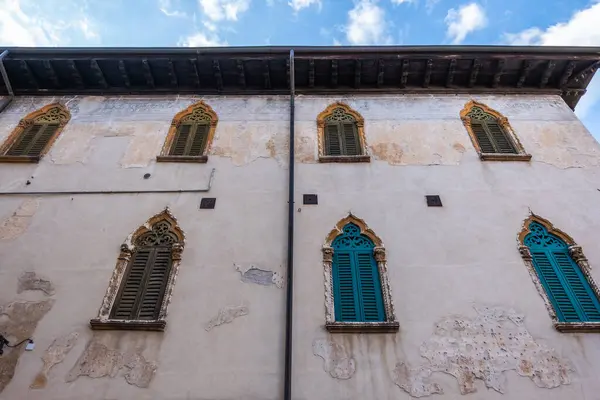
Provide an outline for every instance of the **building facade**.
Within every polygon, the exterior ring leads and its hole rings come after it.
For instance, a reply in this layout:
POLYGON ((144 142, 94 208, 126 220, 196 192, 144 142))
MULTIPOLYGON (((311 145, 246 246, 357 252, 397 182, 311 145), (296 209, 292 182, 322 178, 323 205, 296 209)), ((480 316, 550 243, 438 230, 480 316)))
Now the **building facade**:
POLYGON ((0 116, 0 329, 8 344, 0 357, 0 399, 282 399, 288 389, 292 399, 405 399, 427 397, 445 399, 595 399, 600 389, 600 306, 598 289, 600 258, 596 230, 600 225, 600 146, 572 111, 598 65, 599 50, 555 49, 489 50, 372 48, 371 54, 330 49, 298 51, 294 60, 278 53, 206 53, 193 62, 200 90, 189 90, 175 51, 162 71, 162 54, 143 54, 139 69, 99 50, 73 50, 70 55, 10 49, 2 67, 10 80, 0 116), (289 277, 289 184, 293 190, 293 282, 289 277), (292 330, 286 332, 286 295, 292 283, 292 330), (290 126, 294 126, 294 175, 290 183, 290 126), (220 58, 207 78, 203 73, 204 57, 220 58), (161 92, 160 81, 174 78, 179 89, 161 92), (203 92, 206 82, 213 82, 222 93, 203 92), (345 79, 356 83, 357 58, 359 87, 346 88, 345 79), (293 103, 285 91, 298 84, 293 103), (129 85, 117 84, 124 69, 129 85), (137 78, 147 88, 133 90, 137 78), (252 89, 253 78, 265 87, 252 89))

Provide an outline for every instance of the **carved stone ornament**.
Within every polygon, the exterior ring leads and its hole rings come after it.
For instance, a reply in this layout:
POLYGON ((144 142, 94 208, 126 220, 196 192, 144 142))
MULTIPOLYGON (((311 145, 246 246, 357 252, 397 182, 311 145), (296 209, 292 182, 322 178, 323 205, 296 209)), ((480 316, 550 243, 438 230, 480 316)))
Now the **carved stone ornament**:
POLYGON ((600 291, 598 287, 590 273, 590 267, 587 259, 584 255, 581 246, 577 245, 569 235, 559 229, 554 227, 549 221, 537 215, 531 213, 529 217, 523 222, 523 226, 517 238, 518 248, 520 253, 537 290, 542 298, 550 316, 554 327, 560 332, 579 331, 600 332, 600 322, 567 322, 559 321, 556 311, 535 269, 530 251, 524 240, 533 232, 529 228, 534 221, 537 226, 542 225, 549 235, 529 236, 528 242, 532 240, 539 244, 548 242, 547 243, 558 238, 568 245, 569 254, 578 266, 593 292, 596 297, 600 299, 600 291))
POLYGON ((155 330, 162 331, 166 324, 167 309, 171 299, 174 285, 178 274, 181 257, 185 244, 185 234, 180 228, 175 218, 167 208, 160 213, 152 217, 143 225, 130 235, 121 246, 118 259, 97 317, 89 322, 93 329, 155 330), (172 265, 168 278, 164 296, 157 320, 118 320, 110 318, 112 308, 132 255, 138 246, 158 245, 170 245, 171 249, 172 265))
POLYGON ((460 112, 460 117, 471 139, 473 145, 481 160, 496 161, 530 161, 531 155, 526 153, 520 141, 511 126, 508 120, 504 115, 482 103, 478 102, 474 100, 470 100, 460 112), (474 132, 471 124, 473 120, 482 121, 495 121, 504 131, 518 153, 516 154, 484 153, 474 132))
POLYGON ((334 228, 328 235, 322 248, 324 273, 325 295, 325 328, 331 332, 396 332, 399 328, 399 324, 396 319, 389 280, 387 266, 385 249, 382 240, 367 226, 363 220, 350 213, 349 215, 338 222, 334 228), (343 322, 335 320, 335 311, 333 291, 333 255, 334 253, 333 242, 338 236, 343 234, 343 229, 349 222, 360 228, 360 234, 368 238, 375 245, 374 250, 374 255, 379 271, 383 301, 385 312, 385 321, 379 322, 343 322))
POLYGON ((321 162, 370 162, 370 157, 367 152, 367 146, 364 128, 364 118, 357 112, 347 105, 341 102, 337 102, 330 105, 317 116, 318 153, 321 162), (327 122, 356 122, 360 145, 362 150, 361 155, 349 156, 329 156, 325 154, 325 126, 327 122))

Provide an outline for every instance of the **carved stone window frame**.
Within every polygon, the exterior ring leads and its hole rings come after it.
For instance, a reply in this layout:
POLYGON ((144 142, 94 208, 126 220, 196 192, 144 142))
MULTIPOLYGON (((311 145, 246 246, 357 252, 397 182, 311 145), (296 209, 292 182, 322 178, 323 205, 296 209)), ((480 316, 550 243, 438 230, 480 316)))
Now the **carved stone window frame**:
POLYGON ((206 163, 208 160, 208 156, 215 133, 218 121, 218 117, 216 113, 205 101, 199 100, 178 113, 174 117, 168 132, 160 154, 157 158, 157 162, 187 162, 206 163), (206 120, 209 124, 209 129, 205 147, 202 155, 198 156, 178 156, 170 155, 169 153, 178 129, 181 124, 190 120, 206 120))
POLYGON ((370 162, 370 156, 367 152, 367 146, 364 128, 364 119, 359 113, 343 102, 336 102, 331 104, 317 116, 318 151, 319 161, 325 163, 331 162, 338 163, 370 162), (342 108, 346 114, 351 115, 355 120, 357 127, 359 142, 363 154, 350 156, 347 155, 333 156, 325 154, 325 128, 327 117, 331 116, 336 109, 342 108))
POLYGON ((38 163, 41 159, 47 153, 61 133, 66 125, 71 120, 71 114, 65 105, 57 102, 47 105, 37 110, 30 113, 19 121, 18 125, 11 133, 0 147, 0 162, 17 163, 38 163), (22 155, 8 155, 6 154, 12 146, 20 137, 26 129, 35 124, 37 122, 58 122, 58 128, 42 150, 39 155, 34 156, 22 155))
POLYGON ((331 332, 360 332, 364 333, 375 332, 395 332, 399 330, 399 324, 396 319, 388 274, 386 254, 386 251, 382 241, 366 224, 363 220, 350 213, 348 216, 340 220, 328 235, 322 248, 325 291, 325 328, 331 332), (343 228, 350 223, 354 224, 360 228, 360 233, 370 239, 374 244, 374 257, 378 267, 385 313, 385 321, 381 322, 373 322, 335 321, 335 313, 333 283, 333 255, 334 253, 333 242, 338 236, 343 235, 343 228))
POLYGON ((479 156, 480 160, 487 161, 529 161, 532 157, 525 150, 506 117, 497 111, 484 104, 471 99, 460 112, 460 117, 469 135, 473 145, 479 156), (499 125, 504 131, 516 150, 518 154, 487 153, 483 153, 479 143, 473 130, 471 124, 472 120, 469 114, 474 107, 481 108, 484 112, 493 116, 497 121, 499 125))
POLYGON ((122 330, 140 330, 163 331, 166 325, 167 310, 172 296, 173 289, 178 273, 185 242, 185 235, 179 226, 177 221, 168 208, 149 219, 128 237, 122 245, 118 259, 97 317, 89 321, 91 328, 97 330, 115 329, 122 330), (171 226, 172 232, 177 236, 178 242, 172 245, 172 263, 163 299, 157 320, 119 320, 109 318, 126 271, 135 250, 136 239, 152 230, 153 225, 162 221, 167 221, 171 226))
POLYGON ((536 222, 544 226, 550 234, 557 236, 567 244, 569 254, 578 266, 596 296, 600 299, 600 291, 591 274, 591 268, 587 259, 584 254, 581 246, 577 245, 575 241, 567 234, 554 226, 550 221, 532 213, 529 217, 524 220, 522 228, 517 237, 518 249, 538 292, 542 298, 550 316, 555 329, 561 332, 583 331, 584 332, 600 332, 600 322, 563 322, 558 320, 557 313, 544 288, 534 266, 530 250, 524 243, 525 238, 530 232, 529 227, 532 222, 536 222))

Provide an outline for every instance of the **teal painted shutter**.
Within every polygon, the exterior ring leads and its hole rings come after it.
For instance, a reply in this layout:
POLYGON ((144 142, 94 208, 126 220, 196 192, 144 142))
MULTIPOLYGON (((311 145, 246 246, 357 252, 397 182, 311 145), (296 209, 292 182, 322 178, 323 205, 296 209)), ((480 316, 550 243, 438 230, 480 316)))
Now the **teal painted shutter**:
POLYGON ((342 145, 339 134, 338 129, 338 124, 327 124, 325 127, 325 155, 337 156, 342 155, 342 145))
POLYGON ((600 302, 599 302, 578 265, 572 260, 567 251, 554 251, 552 255, 560 272, 563 276, 571 295, 574 304, 578 310, 581 321, 600 321, 600 302))
POLYGON ((471 128, 476 138, 482 153, 497 153, 492 142, 486 131, 482 122, 476 121, 472 121, 471 128))
POLYGON ((7 155, 16 156, 22 156, 27 155, 28 148, 30 147, 36 137, 44 127, 45 125, 35 124, 25 129, 16 141, 10 148, 7 152, 7 155))
POLYGON ((192 125, 187 124, 181 125, 178 129, 173 142, 171 146, 169 154, 176 156, 180 156, 185 155, 187 144, 191 131, 192 125))
POLYGON ((195 125, 195 130, 189 152, 185 155, 194 156, 199 156, 203 155, 205 148, 207 140, 209 126, 210 125, 206 124, 195 125))
POLYGON ((509 153, 516 154, 517 152, 515 148, 507 134, 500 125, 496 122, 486 122, 486 127, 489 134, 495 143, 496 153, 509 153))
POLYGON ((334 251, 333 269, 332 273, 334 282, 334 301, 335 317, 336 321, 359 321, 359 308, 358 293, 356 285, 357 281, 355 274, 355 260, 352 253, 348 251, 334 251))
POLYGON ((379 273, 377 265, 374 259, 372 251, 359 251, 355 253, 356 266, 358 279, 359 299, 361 303, 360 308, 361 312, 360 321, 385 321, 385 315, 379 273))
POLYGON ((341 123, 340 128, 343 134, 343 155, 361 155, 361 150, 358 135, 355 123, 341 123))

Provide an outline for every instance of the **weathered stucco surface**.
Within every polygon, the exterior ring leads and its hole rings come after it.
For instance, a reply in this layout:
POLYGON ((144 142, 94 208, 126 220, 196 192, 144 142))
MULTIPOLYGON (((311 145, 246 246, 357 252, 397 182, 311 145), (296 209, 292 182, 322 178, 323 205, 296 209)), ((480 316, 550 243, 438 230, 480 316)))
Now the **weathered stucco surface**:
POLYGON ((274 271, 265 270, 257 267, 251 264, 249 265, 240 265, 234 264, 235 269, 240 273, 241 279, 244 282, 248 283, 252 283, 264 286, 269 286, 273 285, 279 288, 283 288, 283 277, 281 273, 274 271))
POLYGON ((244 316, 249 314, 249 307, 245 305, 239 306, 227 306, 219 310, 218 314, 209 321, 207 323, 204 330, 209 331, 223 324, 230 323, 235 319, 239 317, 244 316))
POLYGON ((324 363, 323 367, 326 372, 334 378, 343 380, 350 379, 355 372, 356 368, 355 360, 352 357, 347 351, 343 345, 327 339, 316 339, 313 343, 313 354, 323 359, 324 363))
POLYGON ((11 240, 16 238, 23 234, 28 228, 31 222, 31 220, 35 214, 39 205, 38 199, 32 199, 24 200, 11 216, 0 222, 0 240, 11 240))
POLYGON ((62 336, 54 340, 51 345, 47 348, 42 357, 43 365, 41 371, 36 376, 30 387, 33 389, 42 389, 47 385, 49 372, 55 365, 60 363, 64 360, 66 356, 75 345, 77 341, 79 334, 78 332, 72 332, 62 336))
POLYGON ((18 279, 17 294, 21 293, 28 290, 38 290, 42 291, 46 295, 50 296, 54 295, 55 291, 54 286, 51 281, 38 276, 35 272, 31 271, 26 271, 21 274, 18 279))

